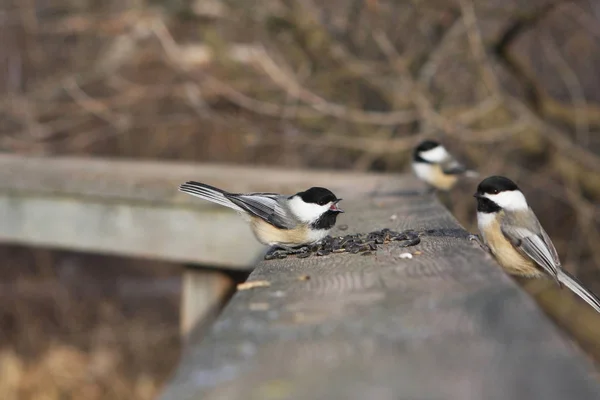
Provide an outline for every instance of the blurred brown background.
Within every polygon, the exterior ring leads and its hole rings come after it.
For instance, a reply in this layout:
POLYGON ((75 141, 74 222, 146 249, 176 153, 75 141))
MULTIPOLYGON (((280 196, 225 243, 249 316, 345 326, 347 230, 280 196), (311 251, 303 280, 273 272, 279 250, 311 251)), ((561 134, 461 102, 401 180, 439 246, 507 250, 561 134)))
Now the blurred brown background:
MULTIPOLYGON (((600 236, 599 232, 600 162, 600 5, 597 1, 505 0, 133 0, 4 0, 0 1, 0 152, 39 155, 82 155, 397 172, 406 171, 412 145, 426 137, 437 138, 483 174, 505 174, 520 184, 553 240, 567 268, 578 275, 595 293, 600 293, 600 236)), ((179 349, 178 329, 179 273, 161 263, 2 245, 0 323, 0 398, 5 399, 152 399, 176 365, 179 349)), ((536 283, 532 289, 553 316, 574 333, 592 356, 600 354, 598 318, 569 296, 536 283)), ((455 214, 465 227, 475 230, 471 181, 452 193, 455 214)))

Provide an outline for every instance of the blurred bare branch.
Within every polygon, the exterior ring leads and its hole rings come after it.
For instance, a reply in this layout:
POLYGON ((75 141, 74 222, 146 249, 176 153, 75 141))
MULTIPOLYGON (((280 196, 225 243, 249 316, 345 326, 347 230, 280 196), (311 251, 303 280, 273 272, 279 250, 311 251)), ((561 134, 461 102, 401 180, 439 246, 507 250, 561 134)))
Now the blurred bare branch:
POLYGON ((386 113, 378 112, 373 112, 351 109, 338 104, 331 103, 303 87, 295 80, 291 74, 287 73, 275 63, 264 48, 260 46, 256 59, 267 75, 280 87, 289 95, 311 105, 312 108, 324 114, 346 120, 350 122, 383 125, 396 125, 414 122, 416 117, 414 112, 410 111, 398 111, 386 113))
MULTIPOLYGON (((600 16, 594 2, 542 1, 538 2, 467 0, 452 2, 433 0, 402 2, 390 0, 292 0, 225 2, 188 1, 159 2, 144 0, 92 2, 22 0, 0 9, 0 151, 31 153, 146 157, 304 167, 399 171, 407 165, 412 147, 424 138, 438 138, 483 174, 503 174, 514 178, 525 189, 567 264, 585 274, 600 268, 600 210, 600 82, 597 72, 600 68, 600 16), (573 232, 580 234, 575 245, 573 232)), ((464 225, 474 227, 472 205, 458 190, 455 213, 464 225)), ((592 288, 600 293, 600 281, 592 288)))
POLYGON ((460 4, 466 29, 470 47, 481 75, 482 80, 491 94, 499 95, 500 90, 499 85, 495 74, 492 70, 486 55, 486 50, 484 46, 480 31, 477 25, 478 24, 473 0, 460 0, 460 4))
POLYGON ((550 61, 555 67, 561 78, 564 82, 570 94, 574 108, 575 120, 575 125, 578 145, 587 146, 589 143, 589 124, 586 111, 587 103, 582 86, 576 75, 567 62, 558 50, 554 41, 549 35, 540 39, 545 53, 550 61))
POLYGON ((92 98, 84 92, 74 79, 65 83, 64 87, 66 91, 75 101, 83 109, 88 112, 105 121, 121 132, 127 128, 128 123, 126 117, 114 113, 102 102, 92 98))
POLYGON ((420 84, 425 88, 429 88, 431 82, 439 68, 441 61, 448 56, 448 52, 451 47, 451 44, 455 42, 465 32, 465 24, 462 18, 457 18, 447 30, 437 46, 431 52, 428 59, 421 68, 418 79, 420 84))

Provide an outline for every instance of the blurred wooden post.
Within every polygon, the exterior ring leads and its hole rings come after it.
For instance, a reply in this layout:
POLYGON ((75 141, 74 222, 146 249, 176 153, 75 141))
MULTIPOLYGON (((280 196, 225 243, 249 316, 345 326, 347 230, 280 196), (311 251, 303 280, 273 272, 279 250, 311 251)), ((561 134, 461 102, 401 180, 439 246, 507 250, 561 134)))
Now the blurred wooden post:
POLYGON ((203 270, 190 267, 186 267, 183 276, 183 283, 181 305, 180 332, 185 339, 196 326, 209 324, 218 313, 229 295, 233 291, 234 284, 233 280, 223 273, 216 271, 203 270))

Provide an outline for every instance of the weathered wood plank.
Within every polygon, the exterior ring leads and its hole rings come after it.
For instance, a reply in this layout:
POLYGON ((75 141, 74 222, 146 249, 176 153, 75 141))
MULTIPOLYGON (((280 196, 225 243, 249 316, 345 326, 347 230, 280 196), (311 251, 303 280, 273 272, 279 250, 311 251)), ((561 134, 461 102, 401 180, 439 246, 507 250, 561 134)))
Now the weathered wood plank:
POLYGON ((397 230, 446 228, 455 230, 448 236, 426 236, 417 247, 401 249, 392 244, 370 256, 339 254, 323 257, 262 261, 250 276, 250 280, 268 280, 272 286, 237 292, 203 340, 191 338, 177 373, 162 395, 161 400, 216 399, 238 400, 303 399, 353 400, 442 399, 529 400, 600 399, 600 391, 592 366, 581 352, 551 324, 529 297, 517 287, 477 245, 467 240, 454 219, 431 197, 385 197, 379 196, 345 201, 346 212, 338 222, 349 224, 349 232, 365 232, 386 227, 397 230), (399 253, 421 251, 410 259, 399 258, 399 253), (309 274, 310 280, 297 279, 309 274))
POLYGON ((4 154, 0 154, 0 192, 52 194, 71 197, 88 197, 114 200, 127 199, 139 202, 148 202, 156 205, 161 203, 187 205, 197 208, 214 208, 210 203, 197 201, 188 195, 177 193, 178 185, 190 179, 210 183, 215 186, 237 192, 268 191, 291 193, 317 185, 341 189, 360 183, 357 190, 364 191, 372 190, 391 179, 395 179, 394 175, 372 174, 355 172, 293 170, 282 168, 239 166, 219 164, 185 163, 178 162, 66 157, 30 157, 4 154))
POLYGON ((149 206, 141 203, 105 202, 99 199, 60 197, 50 197, 25 194, 16 195, 0 193, 0 242, 12 243, 127 256, 143 257, 178 262, 187 262, 235 268, 246 268, 263 252, 263 247, 254 239, 250 230, 234 212, 214 208, 209 210, 189 208, 149 206), (239 243, 238 247, 230 244, 239 243))
POLYGON ((252 267, 265 249, 254 239, 248 226, 235 212, 178 192, 178 185, 190 179, 206 182, 233 191, 269 191, 292 193, 314 185, 324 185, 343 195, 356 185, 360 191, 373 190, 384 182, 396 179, 393 175, 360 174, 326 171, 317 172, 205 164, 194 164, 63 157, 59 158, 25 157, 2 154, 0 160, 0 240, 4 242, 161 259, 178 262, 186 262, 245 269, 252 267))

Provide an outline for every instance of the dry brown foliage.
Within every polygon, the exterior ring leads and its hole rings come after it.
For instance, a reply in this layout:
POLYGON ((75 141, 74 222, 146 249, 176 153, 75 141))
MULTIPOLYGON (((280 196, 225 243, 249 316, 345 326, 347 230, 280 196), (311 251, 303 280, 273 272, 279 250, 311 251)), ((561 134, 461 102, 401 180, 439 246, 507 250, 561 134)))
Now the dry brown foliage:
POLYGON ((3 267, 0 272, 0 398, 25 400, 30 399, 116 399, 149 400, 155 397, 175 366, 179 356, 179 296, 181 284, 178 268, 160 263, 46 250, 32 250, 22 247, 0 247, 0 257, 3 267))
MULTIPOLYGON (((600 10, 594 1, 442 0, 405 1, 379 0, 175 0, 159 2, 146 0, 68 1, 11 0, 0 11, 0 151, 28 154, 75 154, 172 159, 384 171, 403 171, 409 159, 411 147, 425 137, 437 137, 485 175, 501 173, 519 182, 552 237, 567 268, 580 276, 596 293, 600 293, 600 232, 598 201, 600 197, 600 83, 600 10)), ((468 227, 473 228, 473 181, 453 193, 455 215, 468 227)))

